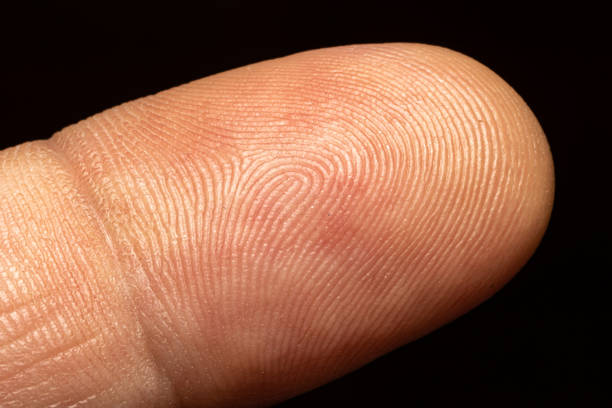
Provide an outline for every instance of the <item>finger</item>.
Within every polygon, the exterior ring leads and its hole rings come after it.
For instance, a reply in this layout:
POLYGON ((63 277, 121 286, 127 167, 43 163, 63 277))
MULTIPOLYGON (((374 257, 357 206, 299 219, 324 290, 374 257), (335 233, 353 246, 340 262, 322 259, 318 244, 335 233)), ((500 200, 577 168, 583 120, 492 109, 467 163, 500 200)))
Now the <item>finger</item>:
MULTIPOLYGON (((340 47, 306 52, 229 71, 113 108, 61 131, 49 141, 25 146, 12 153, 11 171, 45 181, 31 199, 43 218, 27 226, 49 223, 79 245, 59 251, 56 238, 42 242, 35 232, 19 251, 33 245, 60 254, 54 265, 39 255, 28 255, 47 267, 50 282, 75 281, 71 288, 57 284, 45 292, 33 283, 24 291, 34 310, 39 294, 67 300, 54 311, 67 322, 55 330, 65 349, 80 340, 82 358, 45 346, 52 362, 23 356, 35 343, 17 343, 29 372, 10 364, 5 378, 23 388, 16 396, 24 401, 45 394, 51 399, 111 404, 117 397, 135 406, 146 403, 223 406, 259 405, 281 400, 320 385, 444 324, 483 301, 509 280, 532 254, 545 229, 552 204, 553 172, 547 141, 537 121, 521 98, 498 76, 472 59, 447 49, 414 43, 340 47), (33 382, 42 372, 62 374, 43 383, 33 382), (58 222, 64 207, 76 215, 58 222), (105 335, 87 342, 95 330, 105 335), (85 256, 84 265, 67 260, 85 256)), ((18 256, 7 256, 0 265, 8 270, 18 262, 22 278, 35 279, 18 256)), ((52 318, 43 316, 35 330, 50 330, 52 318)), ((11 207, 25 204, 7 202, 8 213, 24 213, 11 207)))

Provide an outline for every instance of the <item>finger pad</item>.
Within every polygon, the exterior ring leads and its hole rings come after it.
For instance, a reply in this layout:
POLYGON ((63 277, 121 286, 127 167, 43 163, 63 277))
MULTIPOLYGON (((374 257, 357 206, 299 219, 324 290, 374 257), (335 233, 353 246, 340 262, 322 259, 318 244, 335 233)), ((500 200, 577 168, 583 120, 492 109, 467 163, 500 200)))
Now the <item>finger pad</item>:
MULTIPOLYGON (((444 48, 411 44, 389 44, 343 47, 307 52, 223 73, 119 107, 112 115, 120 117, 135 149, 140 141, 147 144, 137 161, 102 173, 120 180, 140 176, 153 186, 153 178, 171 187, 128 193, 134 203, 156 194, 160 203, 176 202, 156 210, 179 214, 161 221, 133 214, 152 234, 185 237, 185 245, 167 243, 165 252, 143 240, 134 243, 144 258, 155 253, 171 253, 178 261, 162 270, 153 266, 146 273, 153 284, 165 273, 170 283, 160 283, 149 293, 138 294, 147 306, 162 298, 174 314, 195 324, 182 326, 175 337, 188 344, 189 356, 208 368, 176 368, 176 362, 164 363, 195 378, 206 372, 218 383, 200 388, 237 396, 265 390, 272 401, 327 381, 433 329, 472 308, 506 283, 534 251, 546 226, 552 203, 553 178, 550 152, 539 124, 524 102, 503 80, 474 60, 444 48), (169 173, 188 175, 177 182, 169 173), (202 354, 213 349, 214 359, 202 354)), ((59 135, 60 143, 76 157, 83 154, 73 138, 59 135)), ((110 140, 90 140, 85 143, 110 145, 110 140)), ((100 197, 101 205, 110 208, 108 198, 100 197)), ((109 155, 130 156, 113 150, 109 155)))

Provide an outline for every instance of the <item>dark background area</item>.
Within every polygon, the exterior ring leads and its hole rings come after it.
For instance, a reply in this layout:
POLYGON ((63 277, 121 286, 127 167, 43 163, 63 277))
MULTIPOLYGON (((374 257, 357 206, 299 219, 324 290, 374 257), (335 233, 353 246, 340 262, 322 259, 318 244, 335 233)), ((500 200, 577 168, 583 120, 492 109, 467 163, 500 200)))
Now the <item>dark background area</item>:
POLYGON ((379 1, 367 4, 339 1, 325 4, 284 2, 208 1, 198 8, 168 4, 112 5, 108 2, 55 2, 46 6, 44 2, 1 7, 0 20, 0 120, 0 149, 33 139, 46 138, 67 125, 113 105, 231 68, 308 49, 347 44, 396 41, 421 42, 445 46, 472 56, 498 73, 521 94, 539 119, 549 139, 556 166, 556 200, 551 223, 539 250, 513 281, 491 299, 468 314, 429 335, 379 359, 348 376, 278 406, 283 407, 330 406, 539 406, 605 406, 609 383, 602 329, 609 325, 609 288, 602 279, 610 273, 610 225, 603 191, 609 188, 608 175, 609 101, 604 84, 605 61, 611 50, 604 40, 606 29, 603 10, 591 9, 587 3, 549 7, 512 3, 490 7, 399 2, 392 4, 379 1))

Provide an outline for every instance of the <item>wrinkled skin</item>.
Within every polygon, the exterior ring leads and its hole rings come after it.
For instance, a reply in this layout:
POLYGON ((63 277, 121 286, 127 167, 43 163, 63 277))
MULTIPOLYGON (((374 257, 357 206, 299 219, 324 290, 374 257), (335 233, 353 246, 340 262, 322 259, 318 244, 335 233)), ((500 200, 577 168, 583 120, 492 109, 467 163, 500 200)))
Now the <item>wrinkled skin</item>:
POLYGON ((509 85, 480 63, 448 49, 415 44, 389 44, 340 47, 306 52, 229 71, 112 108, 58 132, 50 139, 28 143, 0 152, 0 406, 53 406, 260 406, 285 399, 336 378, 452 320, 492 295, 520 269, 536 248, 547 225, 553 198, 553 167, 547 141, 534 115, 509 85))

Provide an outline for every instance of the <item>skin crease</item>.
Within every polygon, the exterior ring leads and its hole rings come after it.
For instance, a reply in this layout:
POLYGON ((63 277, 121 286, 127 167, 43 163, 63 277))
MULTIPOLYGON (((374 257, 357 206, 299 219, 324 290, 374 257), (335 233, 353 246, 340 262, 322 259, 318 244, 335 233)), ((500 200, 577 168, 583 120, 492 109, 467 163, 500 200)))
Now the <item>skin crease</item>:
POLYGON ((503 286, 532 255, 546 228, 553 200, 553 166, 547 141, 534 115, 510 86, 482 64, 449 49, 417 44, 382 44, 339 47, 306 52, 229 71, 112 108, 60 131, 50 139, 29 143, 0 152, 0 406, 67 406, 262 406, 286 399, 345 374, 465 313, 503 286))

